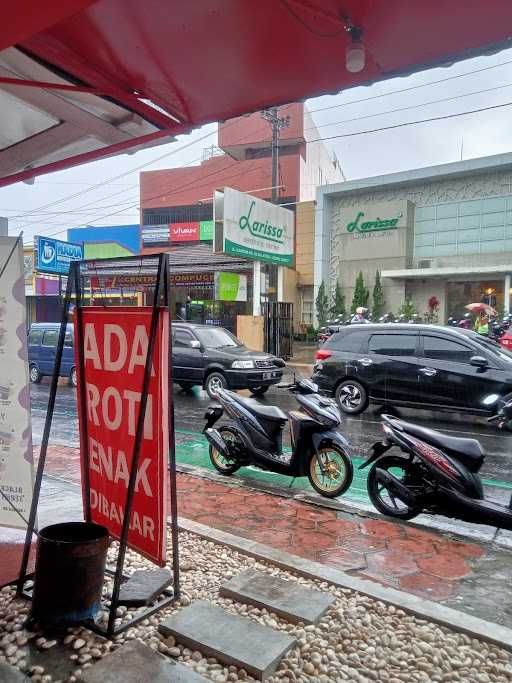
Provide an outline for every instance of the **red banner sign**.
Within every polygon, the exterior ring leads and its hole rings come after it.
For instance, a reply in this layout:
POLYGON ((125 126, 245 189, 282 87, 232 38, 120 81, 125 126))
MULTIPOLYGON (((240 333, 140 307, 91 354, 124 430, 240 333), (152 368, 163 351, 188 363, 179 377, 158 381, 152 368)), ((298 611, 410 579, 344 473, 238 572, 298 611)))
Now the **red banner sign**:
MULTIPOLYGON (((85 381, 86 405, 79 410, 80 423, 82 482, 84 502, 89 495, 92 521, 105 526, 113 538, 120 538, 128 488, 150 331, 152 308, 116 307, 108 309, 92 307, 83 309, 83 346, 85 377, 78 376, 79 383, 85 381), (89 491, 86 490, 84 473, 88 460, 89 491), (86 420, 87 444, 85 440, 82 419, 86 420)), ((128 536, 128 545, 158 565, 165 566, 166 542, 166 506, 168 435, 167 412, 167 375, 168 315, 161 310, 154 348, 152 370, 128 536)), ((77 344, 75 346, 76 364, 79 369, 77 344)))
POLYGON ((200 239, 200 222, 186 222, 184 223, 173 223, 169 224, 169 234, 171 242, 196 241, 200 239))

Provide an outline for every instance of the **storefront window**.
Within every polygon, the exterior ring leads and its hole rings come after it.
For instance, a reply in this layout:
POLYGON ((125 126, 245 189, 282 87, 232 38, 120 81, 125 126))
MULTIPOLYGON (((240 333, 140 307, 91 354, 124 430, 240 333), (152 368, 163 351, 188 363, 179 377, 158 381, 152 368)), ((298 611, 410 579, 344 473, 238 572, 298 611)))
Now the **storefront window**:
POLYGON ((302 288, 301 305, 301 322, 308 326, 313 324, 313 287, 302 288))
POLYGON ((448 282, 447 289, 448 304, 447 308, 449 316, 460 320, 467 312, 465 306, 470 303, 480 302, 487 303, 492 306, 500 313, 503 308, 503 281, 496 281, 463 282, 448 282))
POLYGON ((512 195, 415 207, 415 238, 414 253, 417 258, 426 258, 440 256, 459 256, 473 254, 495 253, 512 251, 512 195))

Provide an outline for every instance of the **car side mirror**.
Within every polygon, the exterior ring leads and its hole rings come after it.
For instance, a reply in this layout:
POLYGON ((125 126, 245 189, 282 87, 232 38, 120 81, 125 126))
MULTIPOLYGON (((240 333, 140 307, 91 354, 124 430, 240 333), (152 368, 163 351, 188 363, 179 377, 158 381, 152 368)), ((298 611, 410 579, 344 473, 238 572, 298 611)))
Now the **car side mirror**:
POLYGON ((189 348, 194 349, 200 349, 201 345, 199 341, 197 340, 190 340, 188 343, 189 348))
POLYGON ((487 368, 488 367, 488 363, 487 359, 482 356, 477 355, 470 358, 470 363, 473 367, 474 366, 483 370, 487 368))

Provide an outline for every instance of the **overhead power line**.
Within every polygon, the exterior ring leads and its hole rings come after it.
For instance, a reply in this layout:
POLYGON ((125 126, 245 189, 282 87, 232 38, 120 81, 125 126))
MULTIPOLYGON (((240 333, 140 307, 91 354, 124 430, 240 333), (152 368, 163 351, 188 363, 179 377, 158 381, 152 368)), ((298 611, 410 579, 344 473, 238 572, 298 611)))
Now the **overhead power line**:
MULTIPOLYGON (((445 120, 453 118, 501 108, 512 105, 512 102, 484 107, 468 111, 428 118, 415 121, 407 122, 361 131, 325 137, 321 137, 308 141, 310 143, 341 138, 351 137, 395 129, 403 127, 441 120, 445 120)), ((124 205, 118 211, 114 211, 102 216, 95 216, 90 220, 102 220, 111 216, 120 214, 123 212, 132 208, 139 208, 138 203, 128 205, 124 205)), ((146 201, 153 201, 163 196, 171 195, 196 183, 192 182, 169 191, 147 198, 146 201)), ((200 179, 204 180, 211 176, 215 175, 221 171, 217 170, 200 179)), ((57 235, 66 231, 68 227, 54 233, 49 233, 49 236, 57 235)), ((235 174, 229 178, 240 177, 246 174, 247 170, 242 173, 235 174)), ((81 225, 87 225, 87 222, 81 225)))
POLYGON ((321 137, 308 141, 310 143, 314 142, 325 141, 341 138, 351 137, 404 127, 412 125, 416 125, 424 123, 449 119, 501 108, 511 106, 512 102, 508 102, 506 103, 489 106, 463 112, 456 113, 438 116, 415 121, 401 123, 368 130, 360 131, 351 133, 347 133, 325 137, 321 137))
POLYGON ((512 64, 512 59, 507 61, 466 72, 462 74, 457 74, 425 83, 418 84, 401 89, 384 93, 373 95, 368 97, 350 101, 310 110, 309 113, 316 113, 332 109, 366 102, 380 98, 408 92, 425 87, 439 84, 490 70, 507 65, 512 64))
MULTIPOLYGON (((131 168, 131 169, 111 177, 96 184, 92 185, 85 189, 36 208, 12 217, 12 220, 29 216, 39 211, 83 195, 108 183, 114 181, 138 171, 195 145, 216 134, 219 131, 215 130, 176 149, 174 149, 152 160, 131 168)), ((225 129, 237 124, 237 119, 226 122, 225 129)), ((293 104, 289 104, 282 107, 280 111, 284 111, 293 104)), ((194 161, 202 161, 200 158, 194 161)), ((124 191, 128 191, 132 188, 128 188, 124 191)), ((138 187, 138 184, 132 187, 138 187)))
POLYGON ((393 109, 355 117, 353 118, 317 125, 304 130, 311 130, 314 128, 318 129, 336 125, 340 125, 362 120, 401 112, 446 102, 453 101, 463 98, 486 93, 512 86, 512 83, 502 85, 449 97, 442 98, 422 103, 400 107, 393 109))
MULTIPOLYGON (((461 74, 457 74, 425 83, 418 84, 397 90, 373 95, 368 97, 310 110, 309 113, 315 113, 337 108, 344 107, 385 97, 399 94, 469 76, 507 65, 512 63, 512 59, 507 61, 473 70, 461 74)), ((34 214, 41 210, 75 198, 130 174, 181 151, 186 148, 199 143, 215 134, 215 130, 186 145, 163 155, 141 165, 135 167, 123 173, 104 180, 88 187, 83 190, 68 196, 41 206, 13 217, 10 219, 20 218, 34 214)), ((39 181, 48 184, 52 181, 39 181)))
MULTIPOLYGON (((196 181, 192 181, 178 187, 170 191, 168 190, 153 197, 147 198, 147 201, 152 201, 161 197, 171 195, 192 186, 201 187, 196 181)), ((91 220, 98 221, 121 213, 131 208, 139 208, 139 203, 138 202, 129 205, 125 205, 117 211, 110 212, 104 215, 91 217, 91 220)), ((249 173, 256 164, 256 159, 251 167, 242 173, 238 172, 230 176, 227 176, 226 179, 231 179, 240 177, 249 173)), ((218 169, 200 179, 202 181, 210 177, 218 174, 224 171, 226 169, 218 169)), ((63 233, 67 231, 69 224, 66 225, 68 226, 56 232, 48 233, 44 233, 48 236, 55 236, 63 233)), ((89 222, 85 222, 75 227, 86 227, 89 222)))
MULTIPOLYGON (((119 191, 105 196, 99 200, 94 200, 84 205, 76 206, 69 209, 74 210, 84 208, 103 200, 128 192, 131 190, 140 188, 138 183, 137 183, 124 190, 119 191)), ((30 226, 40 222, 40 220, 39 219, 26 222, 21 225, 16 226, 16 229, 23 229, 30 226)), ((181 166, 175 168, 185 168, 198 162, 202 161, 202 156, 181 166)), ((259 130, 255 131, 254 135, 258 135, 260 132, 262 133, 267 131, 267 126, 263 125, 259 130)), ((290 104, 280 108, 280 112, 284 112, 292 106, 292 104, 290 104)), ((52 204, 54 205, 66 201, 70 197, 57 200, 52 204)), ((39 209, 34 209, 29 213, 33 214, 36 213, 40 210, 42 210, 48 206, 49 205, 44 206, 39 209)), ((225 126, 228 127, 237 123, 237 120, 232 120, 225 126)), ((9 220, 19 220, 20 216, 11 216, 9 220)), ((244 137, 243 135, 240 139, 231 144, 236 144, 243 141, 244 137)), ((146 166, 150 163, 153 163, 161 158, 147 163, 141 166, 141 168, 146 166)), ((82 193, 76 193, 72 196, 77 196, 80 194, 84 194, 91 189, 85 191, 82 193)), ((208 136, 214 135, 216 131, 211 132, 208 136)), ((194 144, 204 139, 204 137, 198 141, 196 140, 194 144)), ((121 206, 121 204, 117 203, 116 206, 121 206)), ((214 174, 219 172, 221 171, 215 171, 214 174)), ((163 194, 167 194, 167 191, 163 193, 163 194)), ((28 213, 24 215, 28 217, 28 213)), ((98 186, 93 186, 94 189, 98 186)), ((128 173, 134 172, 133 170, 128 173)), ((108 208, 107 206, 102 208, 108 208)))

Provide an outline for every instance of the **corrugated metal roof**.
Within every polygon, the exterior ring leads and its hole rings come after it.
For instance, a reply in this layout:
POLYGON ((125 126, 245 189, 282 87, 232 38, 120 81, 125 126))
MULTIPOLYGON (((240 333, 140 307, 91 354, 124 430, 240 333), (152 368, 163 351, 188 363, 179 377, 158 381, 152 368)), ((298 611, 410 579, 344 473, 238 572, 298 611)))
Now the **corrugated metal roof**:
POLYGON ((168 250, 170 267, 178 272, 198 272, 202 270, 221 270, 225 271, 252 270, 252 262, 247 260, 234 258, 224 254, 213 252, 211 244, 184 245, 176 246, 168 250))

